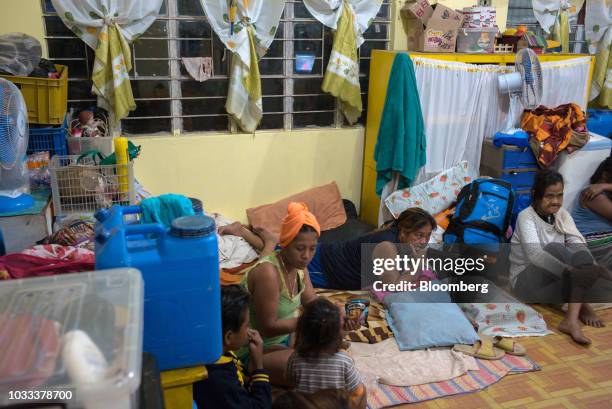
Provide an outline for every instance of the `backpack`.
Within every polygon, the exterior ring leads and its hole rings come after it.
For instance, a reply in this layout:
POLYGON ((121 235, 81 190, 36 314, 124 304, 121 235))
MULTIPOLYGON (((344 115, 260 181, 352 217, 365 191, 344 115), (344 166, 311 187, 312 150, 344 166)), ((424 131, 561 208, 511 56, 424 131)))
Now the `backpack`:
POLYGON ((445 244, 455 244, 478 245, 489 248, 496 252, 499 248, 499 244, 507 241, 505 237, 511 220, 514 203, 514 194, 511 184, 501 179, 480 178, 463 187, 458 196, 455 212, 443 237, 445 244))

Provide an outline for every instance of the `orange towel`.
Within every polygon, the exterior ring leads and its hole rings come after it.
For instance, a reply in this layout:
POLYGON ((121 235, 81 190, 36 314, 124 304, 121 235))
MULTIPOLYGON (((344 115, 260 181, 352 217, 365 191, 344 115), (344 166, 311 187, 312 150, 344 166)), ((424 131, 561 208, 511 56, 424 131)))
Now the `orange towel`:
POLYGON ((295 239, 303 225, 307 225, 313 227, 319 236, 320 234, 320 226, 315 217, 312 213, 308 211, 308 207, 303 203, 291 202, 288 206, 288 213, 284 218, 282 223, 280 235, 280 244, 282 248, 286 247, 295 239))

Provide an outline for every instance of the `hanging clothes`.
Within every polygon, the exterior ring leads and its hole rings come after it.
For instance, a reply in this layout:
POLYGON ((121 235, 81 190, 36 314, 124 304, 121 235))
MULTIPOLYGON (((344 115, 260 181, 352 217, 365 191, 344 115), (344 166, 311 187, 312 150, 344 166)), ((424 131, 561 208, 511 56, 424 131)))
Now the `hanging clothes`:
POLYGON ((601 0, 591 0, 586 10, 585 21, 585 28, 586 36, 589 46, 589 52, 596 55, 596 63, 593 75, 593 80, 591 86, 591 91, 589 100, 594 102, 598 106, 605 108, 612 109, 612 2, 601 0))
POLYGON ((132 60, 130 43, 144 33, 156 19, 164 0, 50 0, 64 24, 96 52, 92 76, 92 93, 98 96, 98 106, 110 112, 114 123, 128 116, 129 112, 136 109, 135 103, 129 79, 129 72, 132 68, 132 60))
POLYGON ((318 21, 335 30, 331 54, 322 86, 322 90, 338 98, 341 110, 349 123, 355 124, 363 111, 359 78, 359 64, 358 49, 364 42, 363 34, 372 23, 379 11, 383 0, 304 0, 304 4, 309 11, 318 21))
POLYGON ((414 68, 412 61, 406 53, 397 53, 391 71, 385 104, 381 120, 374 156, 377 174, 376 193, 380 196, 385 185, 393 179, 393 172, 397 171, 399 175, 397 188, 402 189, 411 185, 420 169, 426 162, 426 142, 424 122, 417 87, 414 68))
POLYGON ((183 57, 181 60, 190 76, 195 80, 199 82, 204 82, 213 77, 213 65, 211 57, 195 57, 191 58, 187 57, 183 57))
POLYGON ((258 60, 265 55, 275 36, 280 19, 284 9, 285 0, 239 0, 231 3, 237 7, 235 19, 226 0, 200 0, 210 24, 225 46, 233 53, 228 94, 226 105, 227 112, 235 119, 242 130, 246 132, 253 132, 261 121, 263 113, 261 81, 258 60))

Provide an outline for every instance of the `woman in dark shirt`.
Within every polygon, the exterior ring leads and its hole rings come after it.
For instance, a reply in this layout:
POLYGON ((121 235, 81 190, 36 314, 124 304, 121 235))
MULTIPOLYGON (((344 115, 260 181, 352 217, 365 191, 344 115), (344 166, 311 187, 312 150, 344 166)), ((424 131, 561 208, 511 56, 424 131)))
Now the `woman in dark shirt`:
MULTIPOLYGON (((434 218, 421 208, 409 208, 400 214, 397 219, 378 230, 346 241, 331 243, 319 243, 314 256, 308 267, 311 280, 315 287, 350 290, 358 290, 364 288, 368 279, 373 277, 369 268, 362 268, 362 263, 373 258, 384 258, 393 259, 398 255, 409 253, 410 256, 419 257, 425 254, 430 237, 437 225, 434 218), (370 254, 362 254, 364 249, 370 254)), ((265 254, 267 250, 275 247, 269 242, 273 239, 271 234, 258 230, 256 235, 238 222, 220 229, 218 233, 236 235, 244 238, 256 249, 265 254)), ((382 281, 386 283, 395 283, 407 279, 403 273, 395 269, 387 269, 382 276, 382 281)))

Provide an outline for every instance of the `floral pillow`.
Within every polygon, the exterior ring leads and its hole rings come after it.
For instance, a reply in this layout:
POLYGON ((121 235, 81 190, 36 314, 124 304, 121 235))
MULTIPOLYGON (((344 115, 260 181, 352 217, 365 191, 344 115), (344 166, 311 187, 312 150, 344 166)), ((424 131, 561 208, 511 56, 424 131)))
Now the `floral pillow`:
POLYGON ((503 303, 477 303, 459 304, 460 307, 470 319, 478 324, 479 332, 491 336, 513 337, 532 336, 544 336, 552 333, 547 327, 542 315, 532 308, 519 302, 503 303))
POLYGON ((462 187, 471 182, 475 176, 469 171, 468 161, 464 161, 453 167, 445 171, 424 183, 394 192, 385 200, 385 204, 393 216, 396 218, 405 210, 411 207, 419 207, 434 215, 447 209, 456 199, 462 187))

